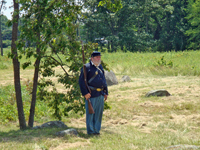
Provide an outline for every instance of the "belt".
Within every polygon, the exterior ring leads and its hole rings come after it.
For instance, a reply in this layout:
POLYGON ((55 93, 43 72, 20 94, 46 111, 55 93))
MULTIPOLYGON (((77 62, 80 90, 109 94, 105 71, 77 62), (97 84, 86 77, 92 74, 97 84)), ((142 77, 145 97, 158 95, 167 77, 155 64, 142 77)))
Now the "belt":
POLYGON ((98 88, 90 86, 88 87, 92 90, 95 90, 99 92, 104 90, 104 88, 98 88))

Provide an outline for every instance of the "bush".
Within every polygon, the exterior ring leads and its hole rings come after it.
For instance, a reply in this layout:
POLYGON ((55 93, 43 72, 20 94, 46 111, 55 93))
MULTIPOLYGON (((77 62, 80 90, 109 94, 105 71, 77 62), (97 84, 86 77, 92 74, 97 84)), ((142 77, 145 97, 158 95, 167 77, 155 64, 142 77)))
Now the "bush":
MULTIPOLYGON (((1 86, 0 89, 0 121, 2 124, 7 123, 10 121, 17 121, 18 119, 17 105, 16 104, 15 90, 13 85, 8 85, 10 86, 1 86)), ((36 121, 40 120, 42 117, 46 117, 51 116, 51 113, 49 112, 49 108, 46 103, 41 101, 37 101, 35 111, 35 116, 34 116, 36 121)), ((28 91, 26 86, 22 85, 22 92, 23 104, 25 119, 28 120, 30 108, 31 102, 31 96, 29 91, 28 91)))
POLYGON ((11 40, 4 40, 2 41, 3 43, 3 48, 8 48, 6 47, 11 46, 11 40))

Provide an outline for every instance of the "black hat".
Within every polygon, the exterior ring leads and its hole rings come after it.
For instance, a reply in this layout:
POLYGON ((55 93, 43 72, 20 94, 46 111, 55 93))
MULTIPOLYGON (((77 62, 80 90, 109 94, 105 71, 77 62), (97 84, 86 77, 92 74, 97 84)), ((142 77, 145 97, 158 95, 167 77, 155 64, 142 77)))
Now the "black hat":
POLYGON ((94 51, 91 55, 91 57, 100 56, 101 56, 101 53, 97 51, 94 51))

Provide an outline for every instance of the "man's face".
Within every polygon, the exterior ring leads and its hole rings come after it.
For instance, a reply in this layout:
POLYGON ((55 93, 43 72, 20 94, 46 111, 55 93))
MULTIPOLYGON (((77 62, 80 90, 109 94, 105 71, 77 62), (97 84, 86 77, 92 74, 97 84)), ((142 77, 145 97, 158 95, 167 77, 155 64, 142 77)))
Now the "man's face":
POLYGON ((96 57, 91 57, 92 62, 96 65, 102 64, 101 63, 101 56, 94 56, 96 57))

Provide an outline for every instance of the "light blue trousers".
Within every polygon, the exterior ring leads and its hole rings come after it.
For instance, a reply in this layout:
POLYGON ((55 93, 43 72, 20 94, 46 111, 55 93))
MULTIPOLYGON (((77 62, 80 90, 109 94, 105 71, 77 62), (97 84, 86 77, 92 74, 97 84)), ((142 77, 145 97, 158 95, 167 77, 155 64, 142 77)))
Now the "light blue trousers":
POLYGON ((102 117, 103 113, 104 105, 104 96, 102 95, 97 97, 91 98, 90 99, 91 103, 93 107, 95 113, 93 114, 89 114, 88 103, 87 99, 85 103, 86 113, 86 120, 87 134, 99 133, 101 128, 102 117))

